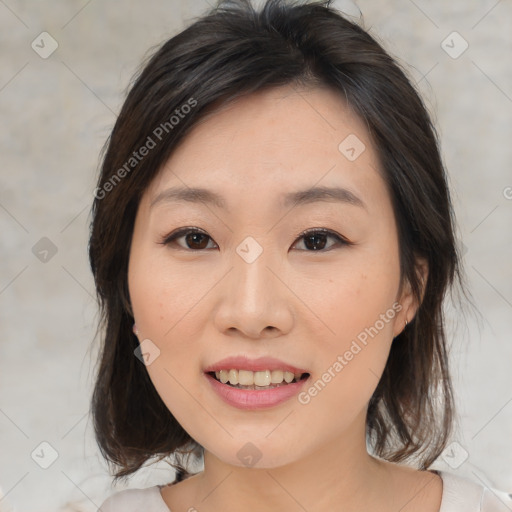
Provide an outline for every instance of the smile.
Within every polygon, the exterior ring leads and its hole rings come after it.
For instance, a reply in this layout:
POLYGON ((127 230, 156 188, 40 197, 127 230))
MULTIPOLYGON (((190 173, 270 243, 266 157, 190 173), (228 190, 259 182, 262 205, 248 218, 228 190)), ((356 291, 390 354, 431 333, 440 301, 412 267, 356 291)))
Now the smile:
POLYGON ((263 409, 273 407, 289 400, 299 393, 311 376, 305 369, 297 367, 278 359, 267 357, 261 357, 257 359, 251 359, 244 355, 224 359, 203 369, 203 374, 208 382, 210 387, 221 400, 231 406, 239 409, 248 410, 263 409))
POLYGON ((258 371, 231 369, 226 369, 208 373, 219 382, 240 389, 249 389, 253 390, 264 389, 270 389, 295 382, 299 382, 304 376, 306 379, 309 374, 300 372, 295 373, 285 370, 268 370, 258 371))
POLYGON ((214 373, 203 373, 216 395, 221 398, 223 402, 239 409, 249 410, 271 408, 289 400, 300 392, 310 377, 309 373, 302 374, 300 380, 288 383, 284 380, 278 384, 271 384, 268 386, 246 385, 223 383, 217 379, 214 373))

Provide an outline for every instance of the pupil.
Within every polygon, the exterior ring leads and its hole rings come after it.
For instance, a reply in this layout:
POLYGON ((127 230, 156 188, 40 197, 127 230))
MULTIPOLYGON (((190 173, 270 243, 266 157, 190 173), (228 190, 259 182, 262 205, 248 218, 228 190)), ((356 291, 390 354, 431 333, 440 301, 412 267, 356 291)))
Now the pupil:
MULTIPOLYGON (((325 237, 326 236, 321 234, 319 235, 311 235, 306 239, 308 240, 312 242, 313 242, 314 245, 313 250, 317 250, 321 249, 325 247, 325 243, 321 245, 323 246, 319 248, 317 247, 316 246, 316 242, 317 244, 319 238, 325 237)), ((309 249, 311 247, 306 243, 306 245, 309 249)))
MULTIPOLYGON (((204 235, 200 233, 192 233, 188 235, 187 236, 187 243, 190 247, 190 245, 195 245, 193 244, 198 242, 194 241, 198 238, 196 237, 204 237, 204 239, 208 238, 204 235), (192 237, 192 242, 190 242, 190 241, 192 237)), ((200 247, 194 247, 196 248, 200 248, 200 249, 204 248, 207 244, 202 244, 199 242, 200 247)))

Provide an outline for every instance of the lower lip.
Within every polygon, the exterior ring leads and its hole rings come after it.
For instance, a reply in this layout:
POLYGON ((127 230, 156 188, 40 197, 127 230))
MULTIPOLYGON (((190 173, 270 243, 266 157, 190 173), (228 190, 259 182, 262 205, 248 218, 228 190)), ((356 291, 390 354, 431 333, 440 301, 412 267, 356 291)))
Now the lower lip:
POLYGON ((309 377, 298 382, 287 384, 273 388, 261 390, 247 390, 236 388, 220 382, 210 375, 205 373, 207 379, 215 392, 228 404, 240 409, 249 410, 260 409, 272 407, 282 403, 297 395, 309 377))

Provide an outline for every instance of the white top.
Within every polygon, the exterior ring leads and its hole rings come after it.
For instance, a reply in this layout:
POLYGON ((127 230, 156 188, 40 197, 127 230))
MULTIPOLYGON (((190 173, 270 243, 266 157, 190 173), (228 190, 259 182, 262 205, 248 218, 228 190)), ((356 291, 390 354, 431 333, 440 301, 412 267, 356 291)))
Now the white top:
MULTIPOLYGON (((443 484, 442 500, 439 512, 512 512, 512 495, 507 493, 483 486, 467 479, 444 471, 434 471, 442 478, 443 484)), ((162 486, 157 485, 146 489, 127 489, 116 493, 107 499, 98 510, 98 512, 139 512, 143 510, 147 512, 171 512, 163 500, 160 490, 162 486)))

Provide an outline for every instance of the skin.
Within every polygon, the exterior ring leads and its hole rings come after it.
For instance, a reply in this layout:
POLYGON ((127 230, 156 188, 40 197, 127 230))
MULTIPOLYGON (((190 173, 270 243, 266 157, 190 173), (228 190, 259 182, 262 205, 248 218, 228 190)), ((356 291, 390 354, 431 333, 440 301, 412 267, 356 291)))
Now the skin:
MULTIPOLYGON (((173 512, 190 510, 232 512, 243 503, 245 510, 264 510, 355 511, 365 510, 438 512, 443 485, 438 475, 378 460, 367 453, 365 438, 365 411, 384 368, 393 339, 414 316, 418 306, 407 283, 400 287, 398 236, 389 193, 382 178, 377 156, 365 126, 336 91, 325 88, 302 90, 287 85, 247 96, 223 107, 194 127, 142 196, 136 218, 129 261, 129 289, 140 342, 148 338, 161 352, 146 370, 165 404, 183 427, 205 450, 204 471, 182 482, 162 489, 162 498, 173 512), (397 303, 402 307, 349 363, 306 405, 293 398, 272 408, 247 412, 226 404, 212 391, 203 374, 204 367, 230 355, 271 356, 308 370, 314 383, 350 347, 353 340, 397 303), (321 185, 346 187, 364 202, 365 208, 348 203, 322 202, 285 208, 279 202, 282 193, 321 185), (206 187, 223 195, 229 210, 204 203, 152 201, 164 190, 179 185, 206 187), (348 239, 354 245, 342 245, 330 236, 321 238, 316 252, 300 234, 310 228, 326 228, 348 239), (356 134, 367 148, 352 162, 337 147, 349 134, 356 134), (208 235, 202 242, 182 236, 168 246, 160 243, 168 234, 182 227, 196 227, 208 235), (254 262, 248 264, 235 250, 250 235, 264 250, 254 262), (256 446, 261 457, 253 467, 245 466, 236 454, 248 441, 256 446)), ((425 265, 418 261, 419 268, 426 275, 425 265)))

